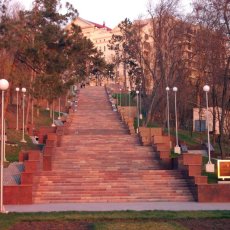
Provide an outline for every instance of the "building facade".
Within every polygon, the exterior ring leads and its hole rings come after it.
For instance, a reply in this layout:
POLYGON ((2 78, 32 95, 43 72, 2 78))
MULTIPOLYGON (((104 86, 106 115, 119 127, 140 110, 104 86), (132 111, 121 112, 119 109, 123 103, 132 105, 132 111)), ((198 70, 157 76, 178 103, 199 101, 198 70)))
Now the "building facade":
MULTIPOLYGON (((113 59, 113 52, 110 50, 108 48, 109 41, 111 40, 113 32, 113 30, 105 25, 105 23, 101 24, 95 23, 84 19, 80 17, 77 17, 72 23, 81 27, 83 35, 92 41, 95 47, 103 53, 105 58, 106 62, 111 63, 113 59)), ((68 28, 72 25, 70 25, 66 27, 68 28)))

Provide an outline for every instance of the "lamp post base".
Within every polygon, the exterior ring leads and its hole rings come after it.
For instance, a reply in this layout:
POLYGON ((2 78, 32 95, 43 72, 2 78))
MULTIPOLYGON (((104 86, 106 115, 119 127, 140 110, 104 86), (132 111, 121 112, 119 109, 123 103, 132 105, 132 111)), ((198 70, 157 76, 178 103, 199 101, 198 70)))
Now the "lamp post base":
POLYGON ((58 119, 59 121, 61 118, 61 116, 59 116, 58 119))
POLYGON ((53 122, 51 126, 54 127, 56 126, 53 122))
POLYGON ((7 214, 10 212, 4 209, 6 208, 2 205, 0 212, 0 213, 7 214))
POLYGON ((208 162, 205 166, 205 171, 207 172, 214 173, 215 171, 215 165, 210 162, 208 162))
POLYGON ((23 143, 27 143, 28 142, 24 139, 23 139, 19 142, 23 143))
POLYGON ((174 153, 181 154, 181 148, 179 146, 175 146, 174 149, 174 153))

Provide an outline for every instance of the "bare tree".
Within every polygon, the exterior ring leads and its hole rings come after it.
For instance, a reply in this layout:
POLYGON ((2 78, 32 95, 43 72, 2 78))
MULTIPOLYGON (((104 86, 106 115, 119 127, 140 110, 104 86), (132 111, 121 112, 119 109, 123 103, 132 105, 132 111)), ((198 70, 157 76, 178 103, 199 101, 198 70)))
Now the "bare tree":
POLYGON ((222 158, 224 158, 225 154, 223 150, 222 144, 224 136, 224 129, 227 112, 227 107, 229 103, 230 91, 229 78, 230 80, 230 54, 229 50, 230 44, 230 0, 196 0, 193 2, 194 12, 194 16, 197 22, 202 28, 202 30, 208 31, 208 34, 213 36, 206 37, 206 59, 207 63, 206 67, 207 77, 206 81, 212 84, 213 88, 212 93, 212 98, 213 106, 217 105, 221 108, 220 119, 219 132, 219 136, 218 141, 222 158))
MULTIPOLYGON (((187 56, 184 49, 185 36, 187 29, 187 25, 182 19, 177 11, 179 0, 161 0, 159 4, 153 9, 152 5, 150 1, 148 8, 148 12, 151 18, 150 22, 151 26, 149 33, 152 41, 150 45, 152 50, 152 54, 148 57, 152 61, 147 65, 151 74, 153 83, 154 83, 152 93, 150 105, 148 114, 147 123, 152 120, 153 116, 156 112, 161 113, 165 110, 166 100, 164 96, 166 86, 177 86, 184 85, 190 74, 189 68, 186 68, 188 60, 187 56)), ((147 60, 144 60, 146 64, 147 64, 147 60)), ((181 110, 185 110, 182 107, 181 110)))

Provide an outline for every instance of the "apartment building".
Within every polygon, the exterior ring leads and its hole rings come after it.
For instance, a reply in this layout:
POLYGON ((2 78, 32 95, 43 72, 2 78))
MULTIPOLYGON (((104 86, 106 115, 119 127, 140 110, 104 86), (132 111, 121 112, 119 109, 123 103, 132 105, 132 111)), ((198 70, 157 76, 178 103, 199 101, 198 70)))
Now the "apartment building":
MULTIPOLYGON (((100 24, 89 21, 80 17, 77 17, 72 23, 81 27, 82 31, 82 33, 94 43, 95 47, 103 53, 106 61, 108 62, 112 62, 113 57, 113 53, 112 51, 108 49, 109 40, 111 40, 113 32, 113 30, 105 25, 105 22, 102 23, 104 24, 100 24)), ((67 28, 71 26, 70 24, 67 28)))

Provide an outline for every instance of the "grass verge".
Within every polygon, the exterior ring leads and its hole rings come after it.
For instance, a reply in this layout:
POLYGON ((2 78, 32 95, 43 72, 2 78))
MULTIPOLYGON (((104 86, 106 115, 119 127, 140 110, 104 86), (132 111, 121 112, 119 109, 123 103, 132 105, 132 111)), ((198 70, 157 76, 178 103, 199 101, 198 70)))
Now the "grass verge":
POLYGON ((72 222, 74 221, 83 222, 91 223, 94 228, 91 229, 159 229, 187 229, 179 225, 175 225, 175 221, 180 220, 194 219, 198 220, 211 219, 230 219, 230 211, 163 211, 144 211, 140 212, 136 211, 121 211, 119 212, 61 212, 39 213, 18 213, 0 214, 0 229, 4 230, 8 229, 17 223, 26 222, 60 222, 72 222))

